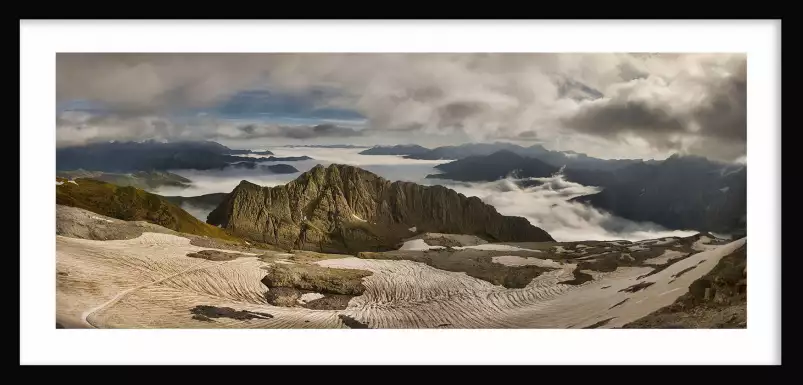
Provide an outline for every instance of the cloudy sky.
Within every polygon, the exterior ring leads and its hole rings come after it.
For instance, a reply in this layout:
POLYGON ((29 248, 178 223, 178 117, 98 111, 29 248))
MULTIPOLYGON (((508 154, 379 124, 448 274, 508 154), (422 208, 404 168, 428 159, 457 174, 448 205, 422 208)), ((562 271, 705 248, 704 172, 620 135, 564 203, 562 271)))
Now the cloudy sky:
POLYGON ((603 158, 664 158, 672 153, 693 154, 726 161, 743 159, 746 147, 746 56, 741 54, 291 54, 95 54, 73 53, 57 55, 57 140, 60 147, 97 141, 157 139, 207 139, 242 149, 287 144, 357 144, 361 145, 413 143, 431 147, 471 142, 507 141, 524 145, 541 144, 550 149, 576 151, 603 158))

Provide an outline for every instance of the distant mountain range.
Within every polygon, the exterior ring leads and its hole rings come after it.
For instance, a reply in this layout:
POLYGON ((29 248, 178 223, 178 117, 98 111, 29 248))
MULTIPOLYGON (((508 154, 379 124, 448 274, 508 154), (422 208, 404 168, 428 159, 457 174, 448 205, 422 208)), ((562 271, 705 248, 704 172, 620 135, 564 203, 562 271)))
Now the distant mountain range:
MULTIPOLYGON (((539 145, 524 147, 508 143, 491 143, 439 147, 432 150, 416 145, 376 146, 360 153, 364 155, 395 155, 413 159, 458 159, 435 167, 443 173, 428 175, 428 178, 472 182, 492 181, 511 176, 526 178, 548 177, 561 170, 565 179, 585 185, 601 187, 600 193, 574 199, 627 219, 653 222, 669 228, 741 234, 746 229, 746 166, 717 163, 700 157, 673 156, 664 161, 648 160, 612 160, 598 159, 574 152, 550 151, 539 145)), ((57 168, 59 175, 68 178, 91 178, 124 186, 153 189, 163 185, 185 187, 191 181, 163 170, 176 169, 222 170, 231 169, 262 169, 271 173, 298 173, 299 169, 287 164, 264 165, 260 162, 311 160, 308 156, 286 157, 242 157, 234 154, 270 154, 270 151, 233 150, 216 142, 165 142, 147 141, 142 142, 109 142, 57 149, 57 168)), ((358 148, 350 145, 304 145, 300 147, 358 148)))
POLYGON ((243 169, 254 170, 259 169, 269 173, 280 174, 289 174, 298 172, 300 171, 291 165, 283 164, 276 164, 268 165, 260 164, 256 161, 251 160, 247 161, 243 161, 226 164, 218 169, 223 170, 230 170, 243 169))
POLYGON ((266 150, 262 151, 256 151, 245 149, 230 149, 228 153, 228 154, 233 155, 245 154, 266 155, 272 155, 274 154, 270 151, 266 150))
MULTIPOLYGON (((580 201, 627 219, 653 222, 672 229, 688 229, 717 232, 743 232, 746 225, 746 166, 719 163, 700 157, 675 155, 663 161, 632 161, 614 168, 610 167, 584 168, 588 163, 566 165, 562 171, 564 179, 585 185, 603 187, 602 192, 574 199, 580 201)), ((511 176, 518 178, 533 178, 548 177, 560 171, 559 167, 535 157, 526 157, 508 150, 501 150, 486 156, 471 156, 435 167, 444 173, 426 176, 432 178, 471 182, 492 181, 511 176)))
MULTIPOLYGON (((133 142, 114 142, 88 144, 84 146, 57 148, 56 153, 57 170, 75 170, 80 169, 110 172, 123 172, 180 169, 191 169, 204 170, 220 168, 229 163, 240 161, 252 161, 265 158, 242 157, 232 154, 240 154, 251 153, 250 150, 233 150, 216 142, 206 141, 188 141, 163 143, 155 141, 133 142)), ((271 154, 267 151, 261 154, 271 154)))
POLYGON ((430 149, 417 145, 396 145, 392 146, 376 146, 358 153, 364 155, 413 155, 418 156, 423 155, 431 151, 430 149))
POLYGON ((746 191, 747 187, 746 166, 721 164, 702 158, 675 155, 664 161, 652 164, 640 163, 612 172, 598 185, 604 188, 597 194, 575 198, 576 201, 585 202, 619 216, 636 221, 650 221, 672 229, 680 229, 741 234, 746 232, 746 191))
POLYGON ((639 159, 615 159, 611 160, 595 158, 571 151, 550 151, 539 145, 525 147, 510 143, 498 142, 494 143, 474 143, 455 146, 446 146, 429 149, 416 145, 376 146, 359 154, 366 155, 400 155, 408 159, 435 160, 458 160, 474 156, 486 156, 501 151, 507 151, 523 157, 535 158, 545 163, 556 167, 569 166, 577 169, 600 170, 614 170, 628 165, 643 162, 639 159))
POLYGON ((440 174, 430 174, 427 178, 447 179, 467 182, 492 181, 504 178, 515 172, 517 177, 521 178, 550 176, 560 169, 537 159, 524 157, 508 150, 501 150, 489 155, 479 156, 470 156, 453 162, 441 164, 435 167, 444 172, 440 174))
POLYGON ((308 156, 301 156, 279 157, 271 156, 266 158, 261 158, 260 161, 295 161, 312 160, 314 159, 308 156))
POLYGON ((283 147, 290 148, 332 148, 354 149, 361 148, 369 148, 369 146, 348 145, 342 144, 335 144, 333 145, 286 145, 283 147))

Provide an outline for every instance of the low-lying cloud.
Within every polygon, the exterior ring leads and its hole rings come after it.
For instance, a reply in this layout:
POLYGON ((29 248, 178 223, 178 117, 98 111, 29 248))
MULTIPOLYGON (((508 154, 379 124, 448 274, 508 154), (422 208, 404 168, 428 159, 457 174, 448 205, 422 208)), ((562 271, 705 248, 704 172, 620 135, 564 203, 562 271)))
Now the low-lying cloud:
MULTIPOLYGON (((300 173, 286 174, 272 174, 259 170, 212 170, 208 171, 178 170, 172 171, 193 181, 192 187, 186 189, 164 188, 154 192, 163 195, 195 196, 212 193, 229 192, 243 180, 264 186, 275 186, 287 183, 318 164, 326 165, 334 163, 354 165, 375 173, 389 180, 405 180, 427 185, 441 184, 465 195, 478 197, 504 215, 521 216, 550 233, 557 241, 608 240, 629 240, 633 241, 671 236, 692 236, 696 231, 672 231, 651 223, 639 223, 617 217, 584 204, 568 201, 574 197, 596 193, 600 189, 567 181, 560 174, 547 178, 533 178, 524 180, 509 178, 492 182, 476 183, 451 182, 438 179, 425 179, 426 175, 439 173, 434 166, 445 161, 414 160, 393 156, 367 156, 358 154, 361 149, 269 147, 278 156, 312 156, 314 160, 287 162, 298 169, 300 173), (540 183, 536 186, 522 188, 522 182, 540 183)), ((211 210, 207 208, 189 207, 189 212, 203 221, 211 210)), ((271 164, 281 162, 265 162, 271 164)))
POLYGON ((520 187, 521 180, 509 178, 493 182, 449 184, 445 185, 465 195, 479 197, 486 203, 495 207, 500 214, 525 217, 534 225, 542 228, 559 241, 610 240, 629 240, 633 241, 672 236, 688 236, 697 233, 696 231, 672 231, 652 223, 639 223, 617 217, 582 203, 568 201, 574 197, 596 193, 600 189, 566 181, 560 174, 549 178, 531 178, 525 181, 542 183, 533 187, 520 187))
POLYGON ((382 176, 389 180, 402 180, 416 182, 420 182, 429 174, 438 173, 434 166, 445 161, 403 159, 402 157, 377 155, 373 156, 359 155, 358 153, 364 149, 320 148, 308 147, 304 148, 276 147, 267 147, 277 157, 284 157, 305 155, 314 158, 309 160, 287 162, 283 161, 269 162, 260 162, 261 165, 284 164, 292 165, 300 172, 287 174, 274 174, 261 169, 192 170, 172 170, 170 171, 194 181, 190 188, 164 187, 153 191, 158 194, 169 196, 193 196, 224 192, 227 193, 234 189, 242 180, 269 187, 285 184, 317 165, 344 164, 354 165, 382 176))
POLYGON ((180 205, 181 209, 182 209, 200 221, 205 222, 209 214, 213 211, 215 207, 207 206, 199 206, 191 204, 185 202, 180 205))
MULTIPOLYGON (((301 172, 288 174, 277 174, 261 169, 250 170, 246 169, 204 170, 169 170, 171 172, 192 180, 191 186, 187 188, 165 186, 151 191, 157 194, 167 196, 195 196, 216 193, 229 193, 243 180, 263 186, 271 187, 288 183, 299 176, 303 172, 314 166, 308 163, 312 161, 302 161, 300 162, 287 162, 297 168, 301 172), (304 163, 307 167, 301 166, 297 163, 304 163)), ((265 165, 276 164, 285 162, 264 162, 265 165)))

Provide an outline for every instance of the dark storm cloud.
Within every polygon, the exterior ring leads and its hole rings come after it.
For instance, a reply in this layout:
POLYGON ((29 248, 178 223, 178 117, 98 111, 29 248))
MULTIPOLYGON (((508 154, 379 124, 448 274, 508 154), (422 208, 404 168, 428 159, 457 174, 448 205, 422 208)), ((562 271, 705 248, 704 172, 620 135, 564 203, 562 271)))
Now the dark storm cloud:
POLYGON ((321 124, 313 127, 313 134, 316 136, 343 137, 360 136, 361 132, 352 128, 345 127, 339 126, 332 124, 321 124))
POLYGON ((577 130, 603 136, 614 134, 624 131, 654 131, 667 133, 680 132, 684 129, 684 124, 674 115, 660 106, 651 106, 647 102, 622 100, 624 101, 595 103, 589 105, 567 120, 567 125, 577 130))
POLYGON ((692 116, 700 125, 706 135, 713 137, 741 141, 746 141, 747 128, 746 123, 747 90, 746 77, 746 65, 744 61, 736 70, 735 74, 711 86, 709 96, 696 108, 692 110, 692 116))
POLYGON ((704 66, 694 75, 683 73, 671 82, 661 78, 635 79, 615 89, 612 95, 596 100, 581 103, 576 111, 562 119, 563 126, 579 132, 613 139, 622 134, 628 134, 645 140, 658 149, 673 149, 725 160, 732 160, 744 154, 746 143, 746 109, 747 105, 746 72, 746 60, 738 58, 720 67, 704 66))
POLYGON ((439 126, 444 127, 459 125, 473 116, 480 115, 490 107, 486 104, 481 102, 467 101, 463 101, 459 102, 452 102, 438 108, 437 112, 440 118, 439 126))
POLYGON ((238 127, 238 129, 242 131, 246 136, 252 135, 255 133, 256 129, 256 125, 250 124, 238 127))

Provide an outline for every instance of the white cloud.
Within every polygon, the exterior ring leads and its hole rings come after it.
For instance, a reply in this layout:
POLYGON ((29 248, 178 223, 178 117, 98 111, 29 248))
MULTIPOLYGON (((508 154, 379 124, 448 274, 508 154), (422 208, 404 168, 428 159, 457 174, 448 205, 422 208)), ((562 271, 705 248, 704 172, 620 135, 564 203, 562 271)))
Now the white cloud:
MULTIPOLYGON (((558 138, 575 133, 572 129, 578 128, 625 148, 629 145, 617 138, 602 121, 599 126, 575 119, 565 126, 566 119, 580 113, 589 119, 624 101, 644 103, 650 106, 641 116, 619 113, 602 115, 618 130, 617 120, 633 118, 630 133, 646 139, 637 152, 655 153, 680 148, 680 144, 667 139, 667 133, 655 132, 652 123, 669 124, 695 115, 699 132, 687 135, 697 145, 686 145, 688 151, 703 155, 728 157, 740 150, 739 145, 724 155, 710 150, 715 144, 700 133, 722 136, 739 129, 743 116, 738 113, 718 121, 720 103, 707 107, 706 100, 726 100, 738 90, 729 88, 729 79, 740 76, 745 56, 724 54, 387 54, 333 54, 59 54, 58 59, 58 96, 60 100, 79 99, 97 99, 117 111, 156 116, 177 108, 207 106, 223 100, 242 89, 264 88, 291 93, 321 88, 334 89, 334 95, 315 101, 320 106, 354 109, 367 118, 366 126, 378 137, 414 130, 418 135, 408 138, 426 144, 427 136, 461 137, 475 142, 515 137, 522 132, 535 131, 548 148, 558 138), (649 118, 644 114, 657 111, 667 116, 663 119, 649 118), (587 96, 598 92, 604 94, 604 99, 588 100, 587 96)), ((84 139, 109 131, 108 136, 179 134, 171 131, 123 128, 108 123, 80 133, 69 127, 62 136, 84 139)), ((204 129, 195 124, 176 126, 178 131, 204 129)), ((572 150, 586 152, 581 141, 572 150)), ((604 156, 604 147, 595 149, 597 156, 604 156)))
POLYGON ((523 188, 518 185, 515 180, 509 178, 493 182, 458 184, 448 184, 447 186, 468 196, 476 196, 494 207, 502 214, 525 217, 534 225, 542 228, 559 241, 606 240, 629 240, 633 241, 671 236, 683 236, 694 235, 697 231, 675 231, 667 230, 658 225, 650 223, 639 223, 617 217, 584 204, 568 201, 574 197, 591 194, 600 191, 594 187, 585 186, 564 180, 560 174, 549 178, 532 178, 531 180, 542 182, 539 186, 523 188))

